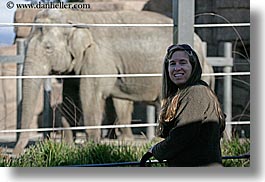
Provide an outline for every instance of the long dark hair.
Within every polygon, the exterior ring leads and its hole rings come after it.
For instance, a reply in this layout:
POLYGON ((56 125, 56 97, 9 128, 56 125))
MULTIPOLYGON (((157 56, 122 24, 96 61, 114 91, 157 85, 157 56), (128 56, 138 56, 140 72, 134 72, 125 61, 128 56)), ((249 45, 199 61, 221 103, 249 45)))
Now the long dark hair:
POLYGON ((202 70, 197 53, 187 44, 175 44, 168 47, 166 55, 164 59, 163 67, 162 84, 162 92, 161 99, 162 97, 161 109, 159 117, 159 122, 168 122, 172 120, 175 116, 176 111, 179 105, 179 100, 182 92, 185 92, 185 88, 189 86, 200 84, 205 86, 208 88, 209 92, 215 99, 215 108, 221 124, 221 129, 223 132, 225 125, 225 116, 222 111, 221 106, 215 93, 211 89, 206 82, 201 80, 202 70), (168 67, 169 61, 172 57, 173 53, 177 51, 184 51, 188 54, 190 63, 192 66, 192 71, 190 77, 184 85, 180 88, 174 83, 171 80, 169 76, 168 67))
POLYGON ((168 67, 169 61, 171 58, 174 52, 179 51, 184 51, 188 54, 189 58, 189 60, 192 66, 192 70, 190 78, 187 81, 183 87, 184 88, 195 84, 199 82, 203 84, 203 85, 207 85, 208 84, 201 80, 202 70, 199 60, 199 59, 195 51, 187 44, 175 44, 168 47, 166 55, 164 59, 163 67, 162 86, 162 94, 161 99, 165 99, 175 94, 179 89, 177 85, 173 83, 169 77, 168 67))
POLYGON ((199 59, 196 53, 191 47, 190 45, 186 44, 174 44, 170 46, 169 46, 167 50, 167 52, 165 56, 163 65, 162 86, 162 91, 161 100, 162 98, 161 109, 159 119, 160 120, 167 121, 171 120, 174 116, 175 112, 178 107, 179 96, 180 96, 182 91, 184 91, 186 87, 200 83, 204 85, 208 84, 201 80, 202 69, 200 64, 199 59), (181 89, 174 83, 171 80, 169 76, 168 67, 169 61, 172 57, 173 53, 177 52, 175 51, 185 51, 189 57, 189 63, 190 61, 192 67, 192 71, 190 77, 181 89))

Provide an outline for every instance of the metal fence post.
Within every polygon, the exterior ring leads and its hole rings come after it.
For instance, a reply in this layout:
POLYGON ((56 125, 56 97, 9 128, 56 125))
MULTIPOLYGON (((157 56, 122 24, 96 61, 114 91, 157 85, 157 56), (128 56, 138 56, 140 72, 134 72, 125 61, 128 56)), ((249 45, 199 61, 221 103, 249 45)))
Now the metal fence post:
POLYGON ((172 4, 173 24, 173 42, 174 44, 179 43, 187 43, 191 45, 193 48, 194 42, 194 20, 195 4, 194 0, 172 0, 172 4))
MULTIPOLYGON (((232 71, 233 62, 232 53, 232 43, 228 42, 227 41, 224 45, 224 57, 207 57, 207 45, 204 41, 203 46, 203 48, 206 55, 207 61, 213 66, 219 66, 223 67, 223 72, 226 73, 231 73, 232 71)), ((226 120, 227 122, 231 122, 232 120, 232 76, 230 75, 225 75, 224 78, 224 85, 223 83, 224 88, 223 93, 224 93, 223 98, 223 109, 226 115, 226 120)), ((232 125, 230 124, 226 124, 226 128, 224 136, 226 139, 230 140, 232 136, 232 125)))
MULTIPOLYGON (((22 80, 23 79, 19 78, 17 80, 17 129, 21 129, 21 122, 22 102, 22 80)), ((24 39, 18 39, 16 40, 17 46, 17 55, 20 56, 24 57, 25 53, 25 43, 24 39)), ((20 62, 17 63, 17 76, 22 76, 23 68, 24 59, 22 63, 20 62)), ((16 140, 18 140, 19 136, 20 133, 17 133, 16 136, 16 140)))
MULTIPOLYGON (((150 124, 154 124, 155 122, 155 106, 151 105, 148 105, 147 108, 147 123, 150 124)), ((155 135, 155 130, 154 126, 150 126, 148 127, 147 128, 147 137, 150 141, 155 135)))
MULTIPOLYGON (((227 75, 225 76, 224 77, 224 96, 223 100, 224 104, 224 111, 226 115, 226 120, 227 122, 231 122, 232 118, 232 77, 231 75, 227 75)), ((227 41, 224 45, 224 57, 230 59, 232 58, 232 44, 228 42, 227 41)), ((226 126, 225 133, 225 138, 229 140, 231 139, 232 135, 232 126, 231 124, 227 124, 226 126)), ((226 73, 231 73, 232 71, 232 66, 226 66, 223 68, 223 72, 226 73)))
POLYGON ((173 43, 176 44, 178 43, 178 1, 180 0, 172 0, 172 8, 173 24, 173 43))

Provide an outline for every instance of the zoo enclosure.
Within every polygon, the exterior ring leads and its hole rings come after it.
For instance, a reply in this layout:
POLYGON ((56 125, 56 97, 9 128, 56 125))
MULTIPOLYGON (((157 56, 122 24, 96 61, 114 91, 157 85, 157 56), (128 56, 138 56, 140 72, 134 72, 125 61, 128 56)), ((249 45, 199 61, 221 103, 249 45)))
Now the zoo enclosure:
MULTIPOLYGON (((224 67, 223 69, 224 73, 222 74, 214 73, 216 74, 205 74, 202 76, 208 76, 212 75, 217 76, 224 76, 224 110, 227 115, 228 125, 228 130, 231 130, 231 124, 250 124, 250 122, 232 122, 232 106, 231 108, 232 100, 232 75, 250 75, 250 73, 248 72, 232 73, 233 60, 232 55, 232 48, 231 43, 226 43, 225 46, 224 57, 207 57, 208 62, 213 66, 219 66, 224 67)), ((193 45, 191 34, 184 30, 193 30, 193 28, 221 26, 249 26, 249 24, 240 24, 226 25, 228 24, 220 25, 193 25, 193 20, 184 19, 187 18, 194 17, 194 10, 191 8, 184 8, 187 7, 193 7, 192 3, 195 2, 192 0, 187 1, 173 1, 173 10, 177 10, 172 13, 179 16, 174 16, 174 25, 163 25, 159 24, 158 26, 174 26, 174 32, 177 32, 183 36, 181 36, 174 34, 174 42, 178 42, 177 38, 184 38, 179 41, 187 42, 193 45), (179 12, 178 9, 192 9, 189 11, 179 12), (182 22, 189 22, 188 24, 182 22)), ((13 77, 3 77, 0 79, 17 78, 17 100, 18 106, 17 123, 18 129, 20 129, 21 108, 20 104, 22 99, 22 79, 29 78, 22 75, 24 55, 24 44, 23 40, 17 40, 17 56, 8 57, 6 56, 0 56, 1 63, 12 62, 17 62, 17 76, 13 77)), ((154 126, 156 126, 154 119, 154 109, 152 106, 148 106, 147 110, 148 118, 148 124, 135 125, 111 126, 78 127, 72 128, 64 128, 50 129, 46 128, 42 129, 16 130, 0 131, 1 132, 15 132, 38 131, 50 131, 72 129, 107 128, 130 127, 135 127, 150 126, 148 130, 148 138, 152 138, 154 131, 154 126)), ((45 76, 37 78, 48 78, 45 85, 45 90, 44 95, 46 99, 44 99, 44 120, 49 114, 48 106, 49 102, 48 98, 51 91, 51 87, 49 84, 49 78, 69 78, 69 76, 45 76)), ((104 76, 114 77, 131 76, 161 76, 161 74, 129 75, 97 75, 97 77, 104 76)), ((109 25, 82 25, 84 27, 94 26, 98 27, 105 26, 155 26, 157 25, 127 25, 129 24, 121 25, 122 24, 113 25, 107 24, 109 25)), ((35 24, 13 24, 15 23, 9 25, 5 24, 1 24, 4 26, 31 26, 35 24)), ((71 76, 71 78, 76 77, 95 77, 95 75, 84 75, 80 76, 71 76)), ((41 25, 44 26, 81 26, 81 25, 64 25, 41 25)), ((207 51, 205 43, 205 53, 207 51)))
MULTIPOLYGON (((231 113, 231 105, 232 101, 231 96, 231 88, 232 84, 231 77, 234 75, 247 75, 251 74, 247 72, 235 73, 230 72, 233 65, 233 60, 231 56, 232 46, 231 48, 231 43, 225 43, 225 57, 207 57, 207 59, 212 66, 219 66, 224 67, 224 73, 220 74, 216 73, 212 74, 203 74, 203 76, 208 76, 212 75, 217 76, 225 76, 224 83, 225 83, 224 88, 224 93, 225 97, 224 102, 224 107, 226 114, 231 113)), ((19 130, 21 123, 19 123, 21 116, 21 105, 20 105, 22 98, 22 79, 27 79, 27 76, 22 76, 23 64, 25 47, 24 46, 24 40, 17 40, 17 50, 18 56, 0 56, 1 63, 17 63, 17 76, 7 76, 0 78, 3 79, 17 78, 17 96, 18 110, 17 119, 18 123, 17 124, 19 130)), ((148 106, 147 108, 148 124, 132 125, 126 125, 108 126, 82 127, 68 128, 69 129, 85 129, 92 128, 90 129, 101 128, 108 128, 131 127, 137 127, 150 126, 147 136, 151 139, 154 134, 154 130, 152 126, 156 126, 154 117, 155 111, 154 106, 148 106)), ((72 78, 72 76, 65 76, 50 76, 36 77, 39 78, 47 78, 45 83, 44 90, 45 99, 44 100, 45 104, 44 105, 44 120, 46 120, 45 118, 49 117, 49 94, 51 91, 50 78, 72 78)), ((43 131, 50 131, 63 130, 68 129, 66 128, 58 128, 56 129, 52 128, 48 129, 44 128, 39 130, 33 129, 26 130, 0 131, 1 132, 10 132, 43 131)), ((106 76, 113 76, 117 77, 128 76, 163 76, 160 74, 138 74, 132 75, 105 75, 106 76)), ((251 122, 231 122, 231 120, 227 120, 229 125, 234 124, 248 124, 251 122)), ((77 76, 76 74, 75 78, 86 77, 95 77, 95 75, 87 75, 77 76)), ((105 76, 103 75, 96 75, 96 77, 100 77, 105 76)), ((206 43, 204 43, 205 49, 206 51, 206 43)))

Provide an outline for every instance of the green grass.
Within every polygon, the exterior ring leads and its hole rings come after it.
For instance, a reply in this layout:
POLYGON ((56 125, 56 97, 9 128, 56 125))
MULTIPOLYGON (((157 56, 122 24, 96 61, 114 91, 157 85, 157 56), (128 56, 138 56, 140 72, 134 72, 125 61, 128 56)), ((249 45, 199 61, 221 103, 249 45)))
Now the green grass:
MULTIPOLYGON (((18 157, 14 158, 3 156, 0 153, 0 167, 41 167, 64 166, 74 165, 91 164, 113 163, 122 162, 135 162, 140 160, 143 155, 148 149, 148 148, 158 141, 147 142, 141 145, 129 145, 121 142, 114 144, 108 144, 104 143, 98 144, 92 142, 88 142, 82 145, 70 145, 63 142, 59 143, 51 140, 46 140, 28 148, 25 153, 18 157)), ((246 140, 242 141, 236 138, 231 141, 227 142, 222 142, 222 156, 233 156, 238 155, 249 152, 250 146, 250 141, 246 140)), ((250 160, 242 159, 224 160, 224 166, 231 167, 246 167, 250 166, 250 160)), ((164 164, 155 164, 151 166, 167 166, 164 164)))
MULTIPOLYGON (((243 139, 235 138, 230 141, 223 141, 222 144, 222 155, 225 156, 237 156, 251 152, 250 151, 250 140, 248 139, 243 139)), ((227 167, 249 167, 250 165, 250 159, 230 159, 228 160, 223 160, 223 165, 227 167)))

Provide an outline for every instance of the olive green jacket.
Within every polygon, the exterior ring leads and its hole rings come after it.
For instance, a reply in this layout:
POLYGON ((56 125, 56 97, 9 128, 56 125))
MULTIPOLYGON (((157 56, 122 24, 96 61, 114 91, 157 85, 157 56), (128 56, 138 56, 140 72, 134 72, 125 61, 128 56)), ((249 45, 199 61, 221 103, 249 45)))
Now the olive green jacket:
POLYGON ((216 162, 221 164, 221 151, 220 147, 221 129, 219 118, 216 112, 216 108, 215 102, 218 102, 216 98, 211 95, 208 87, 203 85, 194 85, 186 88, 184 94, 180 97, 179 106, 177 110, 175 118, 172 121, 160 123, 158 130, 160 131, 161 136, 166 139, 157 144, 152 148, 152 152, 155 158, 159 160, 167 160, 169 166, 178 166, 182 167, 203 166, 211 164, 216 162))

